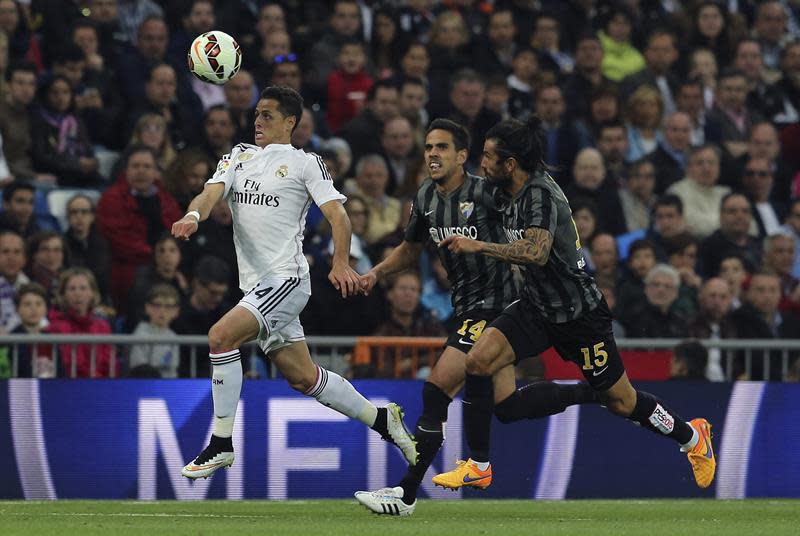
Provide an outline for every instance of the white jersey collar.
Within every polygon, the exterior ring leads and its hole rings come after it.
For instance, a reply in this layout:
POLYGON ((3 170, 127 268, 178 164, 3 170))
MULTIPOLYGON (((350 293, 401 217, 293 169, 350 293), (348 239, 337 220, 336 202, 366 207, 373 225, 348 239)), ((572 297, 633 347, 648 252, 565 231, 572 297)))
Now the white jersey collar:
POLYGON ((295 148, 290 144, 280 144, 274 143, 268 145, 262 149, 262 151, 269 152, 292 150, 295 148))

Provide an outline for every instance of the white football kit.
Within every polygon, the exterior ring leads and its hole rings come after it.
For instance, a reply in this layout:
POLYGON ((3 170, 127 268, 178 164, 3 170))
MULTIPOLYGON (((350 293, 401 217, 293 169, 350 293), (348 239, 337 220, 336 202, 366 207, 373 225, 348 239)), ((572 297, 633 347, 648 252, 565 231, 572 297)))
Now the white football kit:
POLYGON ((333 200, 345 201, 346 197, 336 190, 320 156, 293 148, 287 144, 271 144, 262 149, 255 145, 239 144, 221 159, 213 176, 207 183, 224 183, 224 196, 231 208, 241 290, 246 294, 239 303, 253 313, 260 323, 259 341, 263 351, 268 352, 304 339, 304 332, 298 318, 310 296, 309 268, 302 247, 306 216, 312 200, 319 206, 333 200))

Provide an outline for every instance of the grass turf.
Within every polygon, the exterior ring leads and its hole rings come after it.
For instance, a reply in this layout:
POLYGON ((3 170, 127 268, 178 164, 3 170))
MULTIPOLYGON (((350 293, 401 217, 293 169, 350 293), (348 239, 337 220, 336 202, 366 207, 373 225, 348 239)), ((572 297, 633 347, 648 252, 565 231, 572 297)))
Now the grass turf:
POLYGON ((420 501, 413 517, 398 518, 371 514, 353 500, 265 501, 140 502, 136 501, 0 501, 0 533, 4 536, 21 535, 68 534, 115 536, 138 534, 200 535, 243 534, 309 536, 314 535, 440 535, 456 536, 498 534, 503 536, 544 534, 623 535, 649 536, 662 535, 779 535, 800 533, 800 501, 775 500, 720 501, 698 500, 638 500, 616 501, 588 500, 551 502, 510 500, 420 501))

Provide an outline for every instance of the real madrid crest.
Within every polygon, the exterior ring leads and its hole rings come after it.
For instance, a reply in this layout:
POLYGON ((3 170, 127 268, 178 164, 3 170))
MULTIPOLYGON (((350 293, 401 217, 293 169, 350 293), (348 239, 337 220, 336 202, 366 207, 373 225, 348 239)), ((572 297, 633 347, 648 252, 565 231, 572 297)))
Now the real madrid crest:
POLYGON ((459 202, 459 208, 461 213, 465 218, 469 218, 473 212, 474 208, 474 202, 459 202))
POLYGON ((289 173, 288 166, 286 165, 281 165, 277 170, 275 174, 277 178, 278 177, 281 178, 285 178, 288 174, 289 173))

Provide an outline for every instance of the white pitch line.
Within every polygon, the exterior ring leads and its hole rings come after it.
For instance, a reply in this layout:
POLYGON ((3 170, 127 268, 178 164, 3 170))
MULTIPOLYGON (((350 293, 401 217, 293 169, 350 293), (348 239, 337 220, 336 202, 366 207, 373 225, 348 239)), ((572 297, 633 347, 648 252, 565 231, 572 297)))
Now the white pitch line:
POLYGON ((262 519, 270 516, 245 515, 229 514, 185 514, 177 513, 175 514, 163 513, 63 513, 54 512, 44 513, 5 512, 0 512, 4 515, 32 517, 53 516, 62 517, 129 517, 180 518, 237 518, 262 519))

